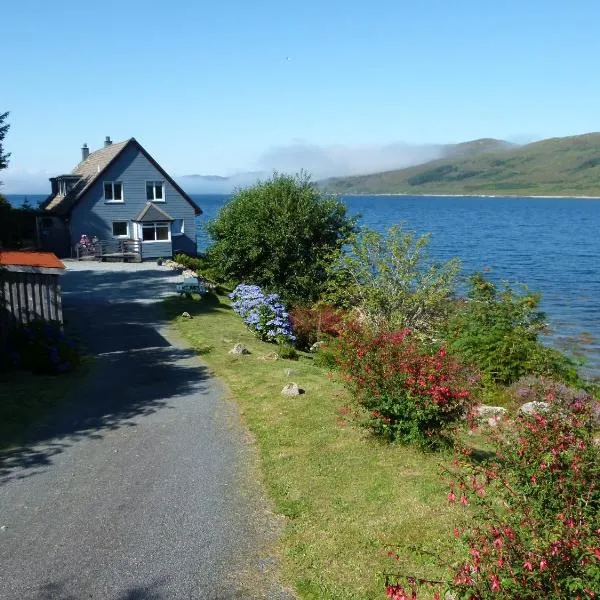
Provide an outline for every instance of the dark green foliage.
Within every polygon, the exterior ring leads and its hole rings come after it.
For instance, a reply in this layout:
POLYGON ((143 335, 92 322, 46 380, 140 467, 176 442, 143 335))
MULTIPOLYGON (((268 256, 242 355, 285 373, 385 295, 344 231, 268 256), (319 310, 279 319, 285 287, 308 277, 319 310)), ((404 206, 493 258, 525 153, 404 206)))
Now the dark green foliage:
POLYGON ((298 360, 299 356, 298 351, 294 347, 289 345, 284 344, 279 346, 277 353, 281 359, 294 360, 298 360))
POLYGON ((5 169, 8 165, 8 160, 11 154, 4 151, 3 141, 7 132, 11 125, 4 123, 9 113, 5 112, 0 114, 0 170, 5 169))
POLYGON ((0 196, 0 247, 16 249, 35 245, 37 233, 36 232, 36 219, 35 212, 32 210, 11 207, 5 199, 0 196))
POLYGON ((508 284, 500 291, 480 274, 475 274, 470 279, 470 288, 467 301, 463 303, 449 321, 447 327, 448 349, 466 362, 477 366, 492 382, 507 385, 528 374, 546 375, 558 380, 573 383, 579 382, 575 363, 565 355, 542 344, 538 338, 545 329, 545 314, 539 310, 540 295, 524 291, 518 294, 508 284))
POLYGON ((183 253, 179 253, 174 256, 173 260, 184 267, 195 271, 198 275, 209 283, 213 283, 214 284, 218 282, 218 275, 207 259, 203 256, 192 257, 183 253))
POLYGON ((327 278, 327 266, 338 254, 342 246, 354 229, 354 220, 347 217, 345 205, 341 201, 325 195, 314 186, 307 175, 291 176, 275 174, 271 179, 238 192, 220 212, 216 219, 208 224, 208 231, 214 242, 206 254, 223 279, 259 285, 264 290, 278 292, 287 304, 308 304, 317 300, 324 288, 327 278))
POLYGON ((367 175, 329 179, 323 183, 327 190, 340 193, 481 194, 548 195, 591 195, 600 196, 600 133, 550 139, 518 147, 505 144, 474 145, 469 152, 445 152, 445 158, 409 168, 367 175))
POLYGON ((13 336, 12 345, 15 367, 29 370, 37 374, 59 374, 74 370, 80 364, 80 350, 78 344, 66 335, 60 323, 37 320, 17 329, 13 336))

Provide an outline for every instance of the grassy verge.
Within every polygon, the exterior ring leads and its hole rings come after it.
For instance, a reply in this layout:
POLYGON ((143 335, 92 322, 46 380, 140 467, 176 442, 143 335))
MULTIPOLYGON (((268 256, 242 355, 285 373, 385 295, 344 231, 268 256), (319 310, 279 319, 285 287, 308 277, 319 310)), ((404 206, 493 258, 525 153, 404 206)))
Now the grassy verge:
POLYGON ((288 517, 283 542, 284 552, 284 575, 303 599, 326 600, 374 599, 385 597, 382 580, 376 573, 394 570, 436 578, 440 573, 430 560, 407 552, 398 563, 391 564, 382 546, 387 542, 399 542, 405 549, 414 544, 442 552, 458 514, 445 500, 446 488, 439 475, 439 462, 449 457, 422 454, 412 449, 383 444, 369 437, 344 410, 349 401, 343 388, 329 377, 327 372, 313 365, 311 357, 303 354, 298 361, 260 359, 277 348, 258 341, 229 307, 226 299, 212 296, 201 300, 170 298, 164 303, 175 327, 199 353, 212 370, 227 384, 258 444, 266 484, 278 512, 288 517), (287 381, 296 381, 306 393, 294 398, 283 397, 280 392, 287 381), (228 351, 237 342, 243 343, 252 353, 242 356, 229 355, 228 351), (188 319, 180 316, 184 310, 194 318, 188 319))
POLYGON ((83 379, 86 369, 85 364, 78 372, 63 374, 59 376, 49 376, 35 375, 23 371, 4 373, 0 373, 0 449, 4 449, 19 443, 30 426, 43 420, 70 397, 73 390, 83 379))

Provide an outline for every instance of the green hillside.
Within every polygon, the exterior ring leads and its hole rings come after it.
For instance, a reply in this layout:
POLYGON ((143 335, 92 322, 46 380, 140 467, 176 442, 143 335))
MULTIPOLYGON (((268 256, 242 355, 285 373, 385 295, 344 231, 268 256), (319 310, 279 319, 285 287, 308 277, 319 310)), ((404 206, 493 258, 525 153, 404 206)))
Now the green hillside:
POLYGON ((480 140, 465 143, 469 151, 453 156, 404 169, 358 176, 333 178, 320 182, 330 192, 345 194, 480 194, 503 195, 567 195, 600 196, 600 132, 583 135, 549 139, 519 147, 507 145, 498 151, 491 142, 498 144, 498 140, 480 140))

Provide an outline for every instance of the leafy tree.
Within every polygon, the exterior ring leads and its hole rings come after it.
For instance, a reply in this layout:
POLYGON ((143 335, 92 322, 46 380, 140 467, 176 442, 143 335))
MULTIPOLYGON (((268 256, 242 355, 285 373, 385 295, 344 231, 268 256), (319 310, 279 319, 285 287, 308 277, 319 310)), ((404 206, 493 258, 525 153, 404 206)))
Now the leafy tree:
POLYGON ((323 194, 311 181, 306 172, 294 177, 275 173, 272 178, 247 189, 239 190, 207 228, 213 242, 207 253, 210 261, 224 278, 236 283, 242 282, 256 284, 269 291, 277 291, 286 303, 304 304, 313 302, 319 298, 326 284, 328 263, 337 258, 343 245, 355 230, 355 219, 347 217, 345 205, 337 199, 323 194))
POLYGON ((8 160, 11 154, 4 151, 3 142, 4 138, 10 126, 11 125, 4 123, 9 113, 5 111, 5 113, 0 114, 0 171, 4 169, 8 166, 8 160))
POLYGON ((416 237, 415 233, 393 225, 385 234, 366 228, 353 238, 347 252, 340 256, 330 278, 335 284, 328 298, 341 306, 358 308, 368 322, 376 329, 386 328, 395 329, 408 327, 416 332, 429 336, 434 335, 452 307, 451 299, 455 289, 455 281, 461 266, 457 258, 442 264, 428 263, 427 248, 429 236, 416 237))

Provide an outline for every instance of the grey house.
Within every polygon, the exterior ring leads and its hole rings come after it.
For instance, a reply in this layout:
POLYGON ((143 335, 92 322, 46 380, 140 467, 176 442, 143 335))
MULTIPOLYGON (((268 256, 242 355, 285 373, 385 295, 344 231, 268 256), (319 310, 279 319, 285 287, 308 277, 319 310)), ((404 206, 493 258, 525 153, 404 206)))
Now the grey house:
POLYGON ((52 193, 41 206, 43 213, 38 220, 40 242, 43 249, 52 251, 62 257, 70 256, 83 235, 103 241, 140 240, 143 259, 169 257, 178 252, 196 255, 196 226, 195 217, 203 212, 134 138, 114 144, 107 136, 103 148, 91 153, 84 143, 81 160, 71 173, 51 178, 52 193))

